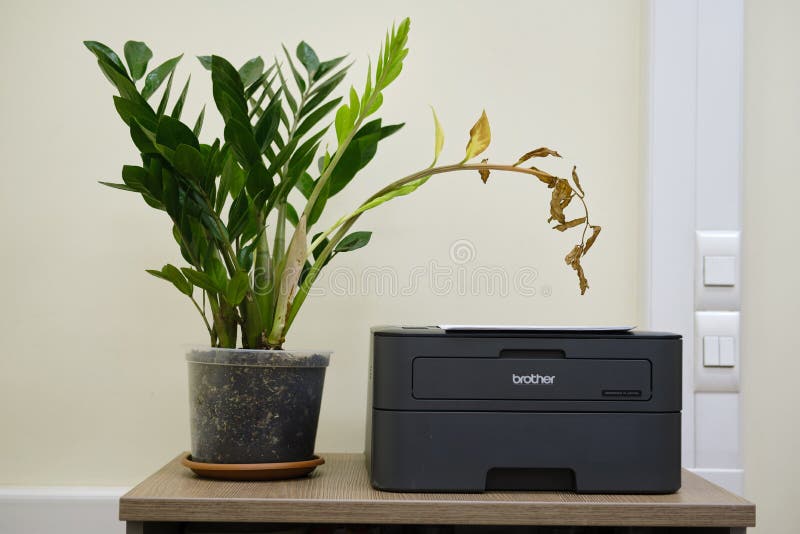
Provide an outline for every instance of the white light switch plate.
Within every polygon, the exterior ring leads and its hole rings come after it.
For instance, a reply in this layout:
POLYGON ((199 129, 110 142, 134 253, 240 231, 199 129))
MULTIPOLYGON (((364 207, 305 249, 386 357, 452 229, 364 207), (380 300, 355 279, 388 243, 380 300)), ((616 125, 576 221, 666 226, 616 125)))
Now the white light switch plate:
MULTIPOLYGON (((738 338, 739 334, 739 312, 707 311, 695 313, 695 377, 694 382, 695 392, 738 392, 740 388, 740 359, 738 338), (704 359, 705 345, 715 337, 719 340, 729 338, 722 342, 725 346, 726 362, 719 361, 718 366, 711 367, 704 365, 704 359), (732 358, 727 356, 732 349, 732 358)), ((718 352, 716 357, 721 358, 722 354, 718 352)))
POLYGON ((740 233, 731 231, 697 231, 696 240, 695 306, 696 310, 716 310, 735 311, 740 309, 740 289, 741 279, 739 274, 740 240, 740 233))

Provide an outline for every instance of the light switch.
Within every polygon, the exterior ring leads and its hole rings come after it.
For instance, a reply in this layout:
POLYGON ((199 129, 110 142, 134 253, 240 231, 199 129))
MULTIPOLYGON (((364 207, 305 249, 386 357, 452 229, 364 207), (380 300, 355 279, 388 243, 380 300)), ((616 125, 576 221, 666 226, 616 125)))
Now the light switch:
POLYGON ((705 286, 734 286, 736 282, 736 256, 704 256, 704 267, 703 278, 705 286))
POLYGON ((711 311, 695 312, 694 362, 694 392, 739 392, 741 368, 738 350, 739 322, 739 312, 711 311))
MULTIPOLYGON (((720 231, 704 231, 696 232, 695 269, 695 311, 737 311, 740 307, 740 232, 720 231)), ((715 335, 723 335, 723 332, 711 332, 715 335)), ((698 341, 702 342, 701 337, 698 341)))
POLYGON ((719 365, 723 367, 731 367, 735 366, 735 359, 734 337, 728 336, 721 336, 719 339, 719 365))
POLYGON ((720 366, 720 353, 719 336, 703 336, 703 365, 706 367, 716 367, 720 366))

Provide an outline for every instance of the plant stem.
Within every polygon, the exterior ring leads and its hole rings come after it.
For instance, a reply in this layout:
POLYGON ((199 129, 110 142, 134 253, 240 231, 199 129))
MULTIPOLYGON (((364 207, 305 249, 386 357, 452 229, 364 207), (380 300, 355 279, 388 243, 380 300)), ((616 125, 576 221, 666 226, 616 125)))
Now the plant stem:
MULTIPOLYGON (((361 208, 370 202, 390 192, 419 179, 449 172, 464 171, 494 170, 526 174, 538 177, 536 172, 528 168, 511 165, 491 164, 492 163, 470 164, 459 163, 437 167, 427 168, 408 175, 386 186, 371 196, 352 213, 339 219, 336 223, 320 236, 308 248, 313 251, 329 235, 338 228, 338 231, 316 259, 293 301, 286 321, 285 334, 303 303, 313 283, 336 245, 344 236, 363 212, 361 208)), ((586 220, 584 227, 584 236, 589 224, 589 218, 588 209, 583 198, 579 196, 584 208, 586 220)))
MULTIPOLYGON (((204 311, 194 297, 190 295, 189 297, 197 310, 200 314, 206 327, 209 334, 210 340, 213 347, 214 340, 214 334, 211 326, 208 321, 204 311)), ((205 295, 205 292, 202 293, 205 295)))

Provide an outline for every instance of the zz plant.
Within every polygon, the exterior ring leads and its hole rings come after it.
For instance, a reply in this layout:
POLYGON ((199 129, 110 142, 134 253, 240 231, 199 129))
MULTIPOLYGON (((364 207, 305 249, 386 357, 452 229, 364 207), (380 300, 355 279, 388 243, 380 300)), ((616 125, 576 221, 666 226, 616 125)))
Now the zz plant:
POLYGON ((297 45, 294 59, 284 46, 284 59, 267 64, 258 56, 237 69, 227 60, 216 55, 197 57, 211 75, 214 103, 224 122, 224 138, 205 143, 199 141, 206 107, 191 124, 182 120, 190 78, 169 107, 176 67, 183 56, 171 58, 147 72, 153 54, 144 42, 128 41, 124 47, 125 64, 107 45, 88 40, 83 44, 96 56, 100 69, 118 92, 113 102, 141 156, 141 164, 123 166, 121 183, 100 182, 107 186, 140 194, 149 206, 167 213, 172 223, 172 233, 188 266, 180 268, 170 264, 147 272, 169 282, 189 298, 203 319, 212 346, 235 348, 241 331, 241 345, 246 348, 279 349, 322 268, 337 254, 363 248, 370 240, 371 232, 350 230, 362 214, 392 199, 412 193, 435 175, 463 170, 477 171, 485 184, 492 170, 530 174, 552 189, 548 221, 559 231, 581 228, 581 238, 564 259, 578 274, 581 294, 589 287, 580 262, 597 238, 601 227, 590 223, 583 187, 574 168, 571 181, 523 164, 532 158, 561 157, 557 152, 544 147, 525 153, 515 164, 469 163, 488 147, 492 135, 485 112, 471 129, 463 161, 437 167, 444 140, 443 131, 434 111, 435 143, 433 163, 384 187, 326 229, 312 234, 331 197, 340 193, 375 156, 379 143, 404 125, 384 123, 374 115, 381 108, 385 91, 402 71, 410 22, 407 18, 386 34, 375 63, 370 63, 363 91, 351 86, 345 98, 334 95, 350 68, 345 56, 323 61, 305 41, 297 45), (582 208, 582 216, 568 220, 564 211, 576 197, 582 208), (336 147, 330 151, 321 144, 333 125, 336 147), (156 107, 153 97, 164 86, 156 107))

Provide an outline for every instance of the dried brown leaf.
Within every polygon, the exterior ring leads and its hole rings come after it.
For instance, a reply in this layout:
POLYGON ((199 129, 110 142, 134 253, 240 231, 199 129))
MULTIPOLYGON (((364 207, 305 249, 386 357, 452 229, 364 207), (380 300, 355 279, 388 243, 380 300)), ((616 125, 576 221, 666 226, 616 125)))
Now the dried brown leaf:
POLYGON ((513 165, 516 166, 532 158, 537 157, 546 157, 548 156, 561 157, 558 152, 545 147, 541 147, 526 153, 520 157, 518 161, 513 165))
POLYGON ((549 188, 553 188, 555 185, 558 178, 548 173, 537 168, 532 166, 530 169, 533 173, 539 180, 548 185, 549 188))
POLYGON ((580 256, 583 250, 583 246, 579 244, 574 246, 569 253, 565 256, 565 261, 568 265, 572 265, 575 261, 579 261, 580 256))
POLYGON ((582 245, 578 244, 569 252, 565 258, 565 262, 575 270, 578 276, 581 295, 584 295, 589 286, 584 271, 580 262, 580 258, 585 249, 582 245))
POLYGON ((583 252, 584 256, 589 250, 595 242, 597 238, 601 231, 601 226, 597 225, 592 225, 591 227, 593 232, 586 242, 583 252))
MULTIPOLYGON (((479 172, 481 178, 484 184, 487 183, 490 173, 491 172, 487 169, 480 169, 479 172)), ((488 162, 488 159, 483 159, 480 163, 484 164, 488 162)))
POLYGON ((558 225, 552 228, 562 232, 568 229, 578 226, 586 222, 586 217, 581 217, 583 218, 574 219, 558 225))
POLYGON ((576 171, 576 166, 573 166, 572 175, 572 177, 577 188, 581 196, 584 196, 584 192, 580 183, 578 175, 576 171))
POLYGON ((567 180, 559 178, 554 186, 550 204, 550 212, 551 216, 548 222, 554 220, 561 224, 565 224, 565 217, 563 211, 565 207, 569 204, 573 191, 567 180))

